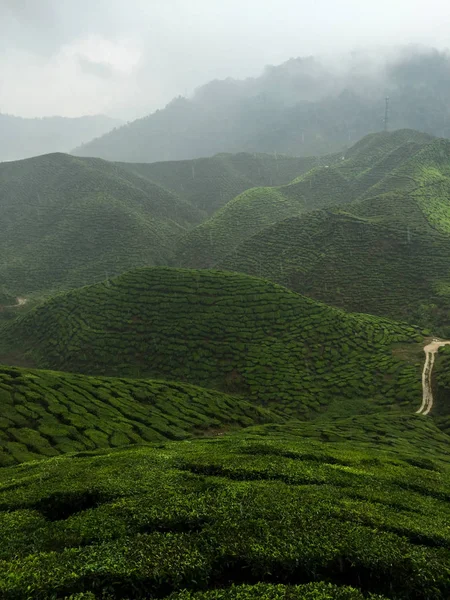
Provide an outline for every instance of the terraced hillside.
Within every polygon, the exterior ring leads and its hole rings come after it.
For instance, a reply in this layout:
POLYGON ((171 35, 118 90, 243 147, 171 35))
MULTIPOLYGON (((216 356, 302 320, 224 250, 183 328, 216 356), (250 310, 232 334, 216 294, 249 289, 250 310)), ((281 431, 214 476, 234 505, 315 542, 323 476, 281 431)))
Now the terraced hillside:
POLYGON ((183 439, 194 434, 205 434, 254 424, 260 422, 277 422, 281 416, 250 403, 242 398, 190 385, 163 381, 98 378, 54 372, 0 367, 0 467, 26 461, 55 456, 66 453, 164 441, 168 439, 183 439))
POLYGON ((147 376, 184 381, 243 394, 261 403, 275 403, 294 414, 312 414, 334 403, 370 400, 374 405, 400 403, 410 408, 421 395, 420 373, 422 358, 421 336, 412 328, 367 315, 349 315, 313 301, 272 283, 243 275, 211 271, 198 271, 155 268, 134 270, 108 282, 75 290, 53 298, 2 329, 0 360, 16 363, 19 359, 26 360, 38 367, 80 372, 99 375, 147 376), (412 364, 393 355, 393 344, 407 344, 412 354, 412 364))
POLYGON ((429 419, 411 417, 400 427, 397 415, 390 423, 386 418, 376 449, 353 439, 354 426, 343 442, 304 439, 303 427, 260 428, 236 435, 202 441, 171 442, 152 447, 81 454, 0 469, 0 595, 6 600, 25 598, 80 600, 166 598, 173 600, 414 600, 443 600, 450 596, 449 473, 449 438, 436 430, 429 419), (427 432, 428 455, 413 440, 427 432), (405 444, 395 444, 399 428, 405 444))
MULTIPOLYGON (((384 223, 370 218, 362 218, 338 211, 317 211, 307 215, 287 219, 263 230, 243 243, 231 254, 219 263, 219 267, 227 270, 238 271, 271 279, 300 293, 350 311, 366 312, 425 325, 446 335, 450 333, 447 316, 450 305, 449 285, 450 281, 450 240, 444 235, 422 233, 410 227, 394 226, 386 227, 384 223)), ((412 211, 407 213, 412 222, 414 215, 412 211)))
POLYGON ((98 159, 80 159, 61 154, 53 154, 23 161, 0 164, 0 252, 2 259, 0 266, 0 290, 4 287, 14 296, 79 285, 103 279, 109 275, 137 266, 167 263, 171 257, 174 239, 202 219, 200 211, 170 192, 117 166, 98 159))
POLYGON ((306 157, 302 158, 279 155, 248 153, 228 154, 224 153, 209 158, 140 164, 130 163, 119 163, 121 167, 139 175, 173 192, 208 215, 212 214, 228 202, 246 190, 254 187, 283 185, 325 161, 330 164, 340 159, 340 154, 323 158, 315 157, 306 157))
POLYGON ((323 164, 298 177, 288 185, 269 188, 256 188, 248 190, 228 203, 208 220, 198 226, 181 238, 177 250, 176 262, 178 266, 209 268, 215 266, 241 244, 259 231, 286 218, 303 214, 314 210, 337 206, 381 193, 381 181, 383 194, 396 189, 397 181, 395 174, 403 165, 414 164, 414 157, 421 156, 430 148, 439 147, 441 143, 424 134, 409 130, 401 130, 393 133, 372 134, 360 141, 336 162, 327 164, 325 158, 323 164))

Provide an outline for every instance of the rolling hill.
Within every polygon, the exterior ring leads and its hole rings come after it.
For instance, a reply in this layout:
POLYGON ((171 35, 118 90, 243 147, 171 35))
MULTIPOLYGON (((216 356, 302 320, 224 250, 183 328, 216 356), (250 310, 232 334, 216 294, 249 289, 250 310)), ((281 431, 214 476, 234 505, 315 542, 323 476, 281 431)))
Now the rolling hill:
POLYGON ((26 118, 0 113, 0 161, 15 161, 43 154, 58 152, 69 152, 72 148, 104 134, 123 124, 121 121, 100 115, 75 118, 58 117, 26 118))
POLYGON ((413 328, 367 315, 350 315, 316 302, 269 282, 244 275, 212 271, 195 271, 164 268, 134 270, 109 281, 56 296, 3 328, 0 335, 0 361, 98 375, 150 377, 181 381, 241 394, 264 405, 282 406, 293 414, 306 416, 339 403, 351 413, 353 403, 414 406, 421 395, 420 373, 422 358, 421 336, 413 328), (395 350, 396 345, 407 344, 409 360, 405 362, 395 350))
POLYGON ((223 152, 261 152, 305 156, 330 154, 349 147, 362 137, 383 128, 385 96, 391 97, 390 129, 412 128, 438 136, 449 136, 449 107, 445 100, 449 95, 448 77, 450 58, 449 53, 428 49, 414 51, 409 49, 395 58, 377 57, 376 65, 362 53, 355 52, 339 61, 339 69, 313 57, 292 59, 281 65, 267 67, 261 76, 240 81, 229 79, 211 82, 200 88, 189 98, 176 98, 164 108, 91 141, 74 150, 76 155, 95 156, 114 161, 147 162, 196 158, 223 152))
POLYGON ((226 205, 212 217, 184 235, 179 241, 175 264, 192 267, 210 267, 242 272, 271 279, 298 292, 348 311, 366 312, 420 324, 444 335, 450 335, 447 316, 450 305, 448 286, 450 279, 449 259, 450 237, 450 180, 449 176, 450 146, 448 140, 431 138, 410 130, 367 136, 347 152, 344 158, 333 165, 313 169, 286 186, 248 190, 226 205))
POLYGON ((128 163, 119 163, 120 167, 147 179, 171 191, 208 215, 212 214, 239 194, 250 188, 261 186, 275 186, 289 183, 295 178, 308 171, 325 160, 331 164, 339 160, 340 155, 329 156, 325 158, 307 157, 301 158, 275 154, 239 153, 237 154, 219 154, 209 158, 140 164, 128 163))
POLYGON ((102 280, 133 267, 169 264, 171 260, 177 239, 237 194, 259 183, 266 185, 287 183, 299 174, 308 170, 317 162, 316 158, 301 159, 282 156, 256 155, 224 155, 202 160, 151 164, 109 163, 99 159, 82 159, 62 154, 52 154, 27 160, 0 164, 0 214, 3 225, 0 235, 0 293, 12 298, 33 293, 44 294, 102 280))
POLYGON ((378 222, 337 211, 317 211, 306 215, 287 219, 265 229, 247 240, 218 264, 219 268, 246 273, 270 279, 308 296, 349 311, 367 312, 413 323, 419 323, 445 335, 450 334, 447 323, 450 299, 448 289, 450 278, 450 240, 445 235, 431 235, 404 228, 387 227, 378 222))
POLYGON ((52 154, 23 161, 0 164, 0 217, 2 224, 0 235, 0 288, 15 296, 77 286, 104 279, 111 275, 138 266, 167 263, 172 254, 174 241, 186 227, 191 227, 202 219, 200 211, 170 192, 117 166, 98 159, 81 159, 62 154, 52 154))
POLYGON ((213 267, 230 254, 244 241, 261 230, 288 217, 297 216, 313 210, 341 205, 372 195, 372 191, 381 182, 389 181, 390 185, 386 184, 382 192, 397 190, 396 174, 400 167, 410 164, 417 155, 423 156, 429 147, 438 152, 437 147, 446 143, 412 130, 400 130, 393 133, 382 133, 366 136, 338 159, 314 168, 293 180, 290 184, 278 187, 250 189, 228 203, 207 220, 181 238, 178 245, 176 260, 176 265, 197 268, 213 267))

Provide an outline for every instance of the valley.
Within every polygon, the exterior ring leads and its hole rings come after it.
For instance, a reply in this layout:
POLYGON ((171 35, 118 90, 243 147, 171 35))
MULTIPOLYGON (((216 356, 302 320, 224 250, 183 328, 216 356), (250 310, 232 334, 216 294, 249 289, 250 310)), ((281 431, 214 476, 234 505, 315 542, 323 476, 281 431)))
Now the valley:
POLYGON ((449 597, 450 391, 450 142, 411 129, 368 135, 348 149, 319 158, 241 152, 188 160, 151 163, 114 162, 55 153, 0 165, 0 534, 0 596, 6 600, 141 600, 153 598, 176 600, 444 600, 449 597))

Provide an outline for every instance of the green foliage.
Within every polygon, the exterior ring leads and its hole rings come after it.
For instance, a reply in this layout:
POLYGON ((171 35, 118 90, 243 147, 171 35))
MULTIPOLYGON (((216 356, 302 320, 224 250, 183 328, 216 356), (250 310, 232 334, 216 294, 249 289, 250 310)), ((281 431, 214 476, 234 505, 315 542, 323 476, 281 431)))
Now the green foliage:
POLYGON ((183 439, 193 434, 202 435, 250 425, 260 422, 280 421, 280 417, 241 398, 189 385, 162 381, 97 378, 71 374, 0 367, 0 466, 73 452, 163 441, 169 439, 183 439))
POLYGON ((438 331, 447 324, 450 307, 449 298, 445 293, 447 283, 450 279, 450 246, 448 238, 442 235, 431 235, 402 228, 387 227, 380 223, 341 212, 317 211, 302 217, 287 219, 253 236, 219 264, 220 268, 263 276, 316 299, 352 311, 367 312, 420 324, 438 331))
POLYGON ((384 133, 367 136, 353 147, 339 161, 337 156, 325 157, 316 161, 320 164, 288 185, 275 188, 257 188, 249 190, 228 203, 211 218, 186 234, 178 243, 176 265, 190 267, 212 267, 222 263, 226 256, 229 260, 246 253, 239 246, 263 230, 287 218, 316 210, 345 204, 370 195, 380 181, 384 181, 402 165, 419 154, 422 148, 434 145, 429 137, 414 131, 402 130, 391 134, 384 133))
MULTIPOLYGON (((324 442, 304 438, 304 425, 260 427, 223 438, 166 443, 158 447, 145 447, 59 457, 0 470, 0 594, 5 600, 75 598, 128 600, 170 596, 171 600, 284 599, 314 600, 413 599, 445 600, 450 595, 449 472, 448 437, 434 438, 430 420, 412 416, 401 428, 410 445, 397 446, 382 442, 375 450, 360 441, 324 442), (427 422, 434 464, 425 464, 413 440, 427 422)), ((385 436, 394 439, 399 430, 397 416, 384 420, 385 436)))
MULTIPOLYGON (((318 159, 314 157, 301 158, 282 155, 247 153, 230 154, 224 153, 212 157, 193 160, 183 160, 145 164, 121 163, 120 166, 169 190, 209 215, 246 190, 254 187, 284 185, 316 166, 318 159)), ((338 156, 329 156, 326 160, 334 163, 338 156)))
POLYGON ((138 266, 167 263, 172 254, 174 239, 185 230, 201 220, 201 212, 174 194, 116 165, 97 159, 80 159, 61 154, 52 154, 23 161, 0 164, 0 219, 2 223, 0 234, 0 253, 2 257, 0 268, 0 287, 5 286, 16 296, 76 286, 103 280, 114 274, 138 266))
POLYGON ((27 350, 25 357, 39 367, 101 375, 126 376, 146 376, 183 381, 243 394, 249 399, 284 407, 304 416, 323 410, 334 400, 345 402, 353 398, 370 400, 374 403, 416 405, 421 395, 421 336, 411 327, 367 315, 350 315, 313 301, 272 283, 244 275, 212 271, 194 271, 163 268, 133 270, 107 283, 87 287, 60 295, 39 306, 2 330, 2 359, 14 361, 27 350), (406 362, 393 354, 393 344, 402 342, 414 349, 418 345, 419 362, 406 362))

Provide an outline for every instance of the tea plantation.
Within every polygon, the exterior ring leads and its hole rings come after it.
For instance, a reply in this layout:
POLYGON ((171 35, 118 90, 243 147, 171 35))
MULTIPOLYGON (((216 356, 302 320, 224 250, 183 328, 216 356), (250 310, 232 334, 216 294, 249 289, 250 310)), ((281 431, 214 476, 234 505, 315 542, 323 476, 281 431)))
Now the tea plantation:
POLYGON ((270 412, 243 399, 190 385, 162 381, 97 378, 53 372, 0 367, 0 467, 20 462, 55 456, 62 453, 164 441, 168 439, 183 439, 194 434, 204 435, 263 422, 276 422, 282 420, 275 410, 270 412))
POLYGON ((50 155, 0 165, 0 218, 2 225, 0 233, 0 288, 5 287, 15 296, 26 296, 32 292, 46 292, 102 280, 112 274, 137 266, 167 263, 173 251, 173 240, 186 229, 202 221, 200 211, 166 190, 113 164, 97 159, 80 159, 61 154, 50 155))
POLYGON ((394 226, 387 227, 371 218, 356 217, 345 212, 317 211, 301 217, 290 218, 265 229, 239 246, 236 251, 219 263, 220 268, 266 277, 298 292, 350 311, 368 312, 426 326, 445 335, 450 334, 448 327, 449 295, 447 289, 450 278, 450 241, 446 235, 430 234, 394 226))
MULTIPOLYGON (((346 600, 415 599, 444 600, 450 596, 450 514, 449 437, 432 439, 425 459, 416 443, 401 449, 380 442, 376 450, 356 440, 320 442, 308 439, 292 425, 284 433, 282 425, 277 432, 254 430, 220 438, 161 443, 153 447, 86 452, 0 469, 0 595, 6 600, 43 599, 133 599, 168 598, 172 600, 261 599, 346 600)), ((426 419, 411 416, 404 438, 412 441, 426 419)))
MULTIPOLYGON (((265 186, 277 186, 286 184, 318 165, 322 159, 315 157, 295 157, 279 155, 239 153, 235 154, 222 153, 212 157, 188 160, 161 162, 147 164, 119 163, 121 168, 126 169, 169 190, 199 209, 210 215, 234 198, 249 188, 265 186)), ((331 164, 339 160, 339 155, 322 158, 331 164)))
POLYGON ((306 298, 273 283, 244 275, 214 271, 197 271, 162 268, 133 270, 109 282, 86 287, 56 296, 1 329, 0 360, 17 364, 18 357, 37 367, 99 375, 150 377, 181 381, 241 394, 264 405, 275 403, 292 414, 305 416, 326 409, 331 402, 345 403, 356 398, 382 405, 400 404, 409 410, 421 396, 422 337, 417 329, 368 315, 351 315, 306 298), (396 345, 409 347, 407 361, 394 351, 396 345))
POLYGON ((319 159, 247 154, 148 165, 117 163, 55 155, 0 165, 0 512, 0 599, 15 600, 449 600, 450 591, 450 345, 439 350, 432 373, 433 408, 429 416, 415 414, 422 401, 423 350, 435 334, 450 337, 450 142, 412 131, 369 135, 344 153, 319 159))
MULTIPOLYGON (((255 188, 247 191, 231 201, 209 219, 180 238, 175 261, 176 266, 197 267, 214 267, 242 243, 263 229, 288 217, 295 216, 318 209, 337 206, 389 191, 397 190, 399 184, 395 174, 405 165, 421 164, 426 153, 442 152, 441 142, 418 132, 402 130, 393 133, 373 134, 360 141, 337 160, 332 157, 322 157, 319 164, 287 185, 273 188, 255 188), (377 189, 381 181, 385 187, 377 189), (416 156, 422 157, 414 163, 416 156)), ((406 170, 415 171, 410 165, 406 170)), ((414 181, 410 172, 409 179, 414 181)))

